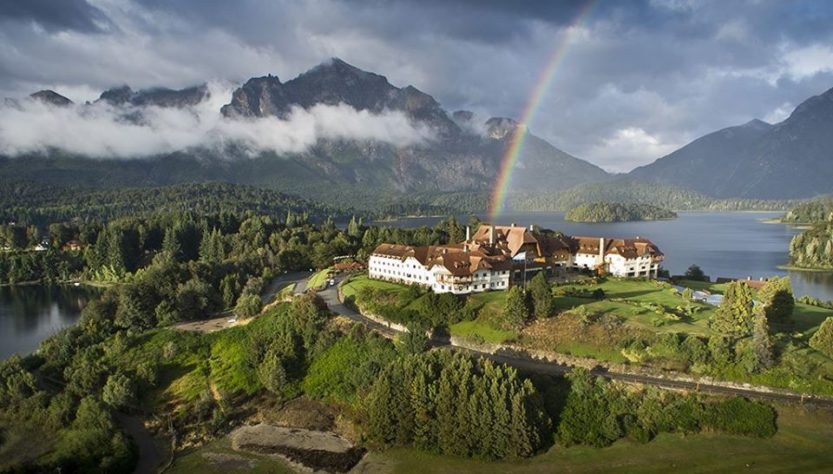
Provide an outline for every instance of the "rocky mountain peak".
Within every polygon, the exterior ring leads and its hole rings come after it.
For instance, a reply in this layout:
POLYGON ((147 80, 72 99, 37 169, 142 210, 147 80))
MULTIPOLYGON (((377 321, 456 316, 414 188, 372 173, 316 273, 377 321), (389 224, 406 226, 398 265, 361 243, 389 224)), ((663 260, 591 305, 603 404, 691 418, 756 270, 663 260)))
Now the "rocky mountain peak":
POLYGON ((514 130, 520 125, 517 121, 511 118, 503 117, 492 117, 486 121, 486 130, 489 137, 496 139, 502 139, 509 134, 514 132, 514 130))
POLYGON ((123 105, 129 101, 134 92, 129 86, 125 85, 119 87, 115 87, 104 91, 96 101, 104 101, 112 105, 123 105))
POLYGON ((50 105, 59 106, 67 106, 73 104, 73 101, 51 90, 41 90, 30 95, 29 97, 32 99, 37 100, 50 105))
POLYGON ((127 85, 105 91, 101 95, 97 101, 104 101, 112 105, 119 106, 130 104, 134 106, 183 107, 195 105, 208 97, 209 93, 207 86, 203 84, 178 90, 159 87, 134 91, 127 85))
POLYGON ((473 112, 466 110, 457 110, 452 113, 452 119, 459 124, 468 124, 473 120, 474 116, 473 112))

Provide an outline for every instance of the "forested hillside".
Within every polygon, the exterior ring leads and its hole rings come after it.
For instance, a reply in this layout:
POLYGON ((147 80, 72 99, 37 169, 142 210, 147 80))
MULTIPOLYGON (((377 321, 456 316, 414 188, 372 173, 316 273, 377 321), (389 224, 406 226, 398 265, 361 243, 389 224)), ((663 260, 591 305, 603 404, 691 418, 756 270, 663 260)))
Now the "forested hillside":
POLYGON ((721 211, 744 210, 784 210, 801 201, 753 199, 718 199, 678 186, 628 178, 620 178, 609 182, 581 184, 560 193, 518 193, 509 195, 509 208, 517 210, 542 211, 546 210, 555 211, 568 209, 587 202, 607 202, 647 204, 675 210, 700 210, 721 211))
POLYGON ((604 222, 621 222, 654 220, 673 219, 677 217, 677 214, 667 209, 647 204, 627 203, 593 202, 579 205, 568 210, 565 215, 565 220, 579 222, 599 223, 604 222))
POLYGON ((201 214, 214 214, 222 212, 239 213, 250 212, 263 215, 278 216, 282 219, 289 213, 304 214, 312 220, 320 222, 331 216, 335 218, 348 219, 352 213, 350 209, 329 206, 272 190, 219 182, 155 187, 94 188, 50 185, 24 181, 0 187, 0 222, 12 221, 21 224, 45 226, 50 223, 68 221, 73 219, 105 221, 122 217, 144 215, 152 213, 193 212, 201 214))

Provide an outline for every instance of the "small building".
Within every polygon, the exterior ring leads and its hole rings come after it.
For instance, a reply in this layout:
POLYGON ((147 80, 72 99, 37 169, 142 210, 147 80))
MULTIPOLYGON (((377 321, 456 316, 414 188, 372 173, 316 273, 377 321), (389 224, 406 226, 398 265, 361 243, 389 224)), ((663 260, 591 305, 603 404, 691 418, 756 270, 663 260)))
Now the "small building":
POLYGON ((81 242, 73 239, 67 242, 62 246, 62 250, 65 251, 78 251, 82 250, 83 247, 81 242))

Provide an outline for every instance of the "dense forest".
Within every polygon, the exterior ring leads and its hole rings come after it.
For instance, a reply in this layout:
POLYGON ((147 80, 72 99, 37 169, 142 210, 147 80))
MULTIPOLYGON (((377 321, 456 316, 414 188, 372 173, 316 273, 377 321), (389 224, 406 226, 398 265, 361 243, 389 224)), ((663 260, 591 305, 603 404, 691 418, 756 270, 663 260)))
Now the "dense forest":
POLYGON ((792 238, 789 249, 790 259, 790 265, 801 268, 816 269, 833 269, 833 198, 823 198, 802 203, 791 209, 781 218, 784 223, 805 225, 810 227, 792 238))
POLYGON ((646 204, 599 202, 592 202, 579 205, 568 210, 565 215, 565 220, 576 222, 600 223, 674 219, 678 216, 675 212, 656 206, 646 204))
POLYGON ((21 182, 0 187, 0 222, 15 222, 19 224, 45 226, 51 223, 74 220, 87 221, 108 221, 116 218, 157 213, 190 212, 201 214, 214 214, 222 212, 239 213, 250 212, 255 214, 284 217, 289 212, 307 215, 312 221, 323 222, 328 216, 345 222, 354 212, 350 209, 314 203, 298 197, 271 190, 242 185, 216 182, 155 187, 95 188, 53 186, 28 182, 21 182))
POLYGON ((637 203, 657 206, 675 210, 697 210, 720 211, 751 210, 786 210, 800 201, 741 199, 721 199, 713 198, 691 190, 671 185, 635 180, 627 178, 621 178, 611 181, 582 184, 560 193, 519 193, 509 194, 508 207, 520 211, 562 211, 589 202, 598 202, 637 203))
POLYGON ((833 221, 833 198, 822 198, 801 203, 787 211, 782 218, 782 222, 793 224, 814 224, 827 221, 833 221))

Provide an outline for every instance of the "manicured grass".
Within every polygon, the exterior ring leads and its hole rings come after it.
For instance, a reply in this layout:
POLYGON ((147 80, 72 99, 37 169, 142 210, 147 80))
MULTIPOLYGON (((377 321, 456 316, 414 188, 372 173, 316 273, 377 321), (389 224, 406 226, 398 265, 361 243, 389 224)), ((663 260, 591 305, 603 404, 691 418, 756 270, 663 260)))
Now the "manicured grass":
POLYGON ((509 331, 498 329, 486 323, 477 320, 473 321, 463 321, 452 325, 449 329, 452 336, 458 337, 462 337, 475 340, 480 339, 486 342, 500 344, 517 338, 517 332, 509 331))
POLYGON ((177 457, 171 467, 164 472, 176 474, 204 473, 208 474, 243 473, 288 473, 295 472, 281 461, 267 455, 259 455, 247 452, 233 451, 229 438, 225 437, 211 442, 201 447, 187 451, 177 457))
POLYGON ((795 324, 795 330, 802 332, 808 336, 815 332, 823 321, 828 317, 833 316, 833 311, 828 309, 804 304, 800 303, 796 303, 792 317, 795 324))
POLYGON ((556 472, 579 473, 662 473, 671 472, 704 473, 771 472, 829 472, 833 457, 829 441, 833 435, 833 415, 827 412, 806 410, 800 407, 779 407, 779 432, 771 439, 761 439, 710 433, 685 436, 664 433, 645 445, 623 439, 608 448, 570 447, 555 446, 545 453, 530 459, 493 462, 430 454, 411 449, 394 449, 383 452, 371 452, 367 458, 367 472, 413 473, 417 474, 440 473, 547 473, 556 472))
POLYGON ((354 297, 363 287, 370 287, 387 291, 396 292, 401 292, 407 288, 403 285, 380 280, 370 279, 366 274, 362 274, 353 277, 342 285, 342 292, 345 298, 354 297))
POLYGON ((309 278, 307 286, 308 289, 313 289, 317 291, 323 290, 327 285, 328 280, 332 271, 332 268, 326 268, 316 273, 309 278))
POLYGON ((489 292, 477 293, 468 297, 468 304, 476 308, 478 312, 479 318, 483 321, 497 320, 501 316, 506 303, 508 291, 487 291, 489 292))
POLYGON ((555 308, 561 311, 568 310, 583 305, 587 306, 588 311, 598 314, 616 315, 625 318, 626 324, 658 332, 683 332, 705 336, 710 335, 708 321, 716 307, 702 303, 685 301, 677 291, 658 282, 650 280, 630 280, 612 278, 598 285, 579 285, 560 287, 568 289, 585 289, 592 291, 600 287, 606 295, 603 300, 570 296, 557 296, 554 300, 555 308), (679 321, 667 320, 659 327, 654 324, 655 320, 663 318, 663 314, 658 314, 655 310, 641 305, 660 305, 666 308, 673 309, 690 305, 699 309, 692 317, 683 318, 679 321))

